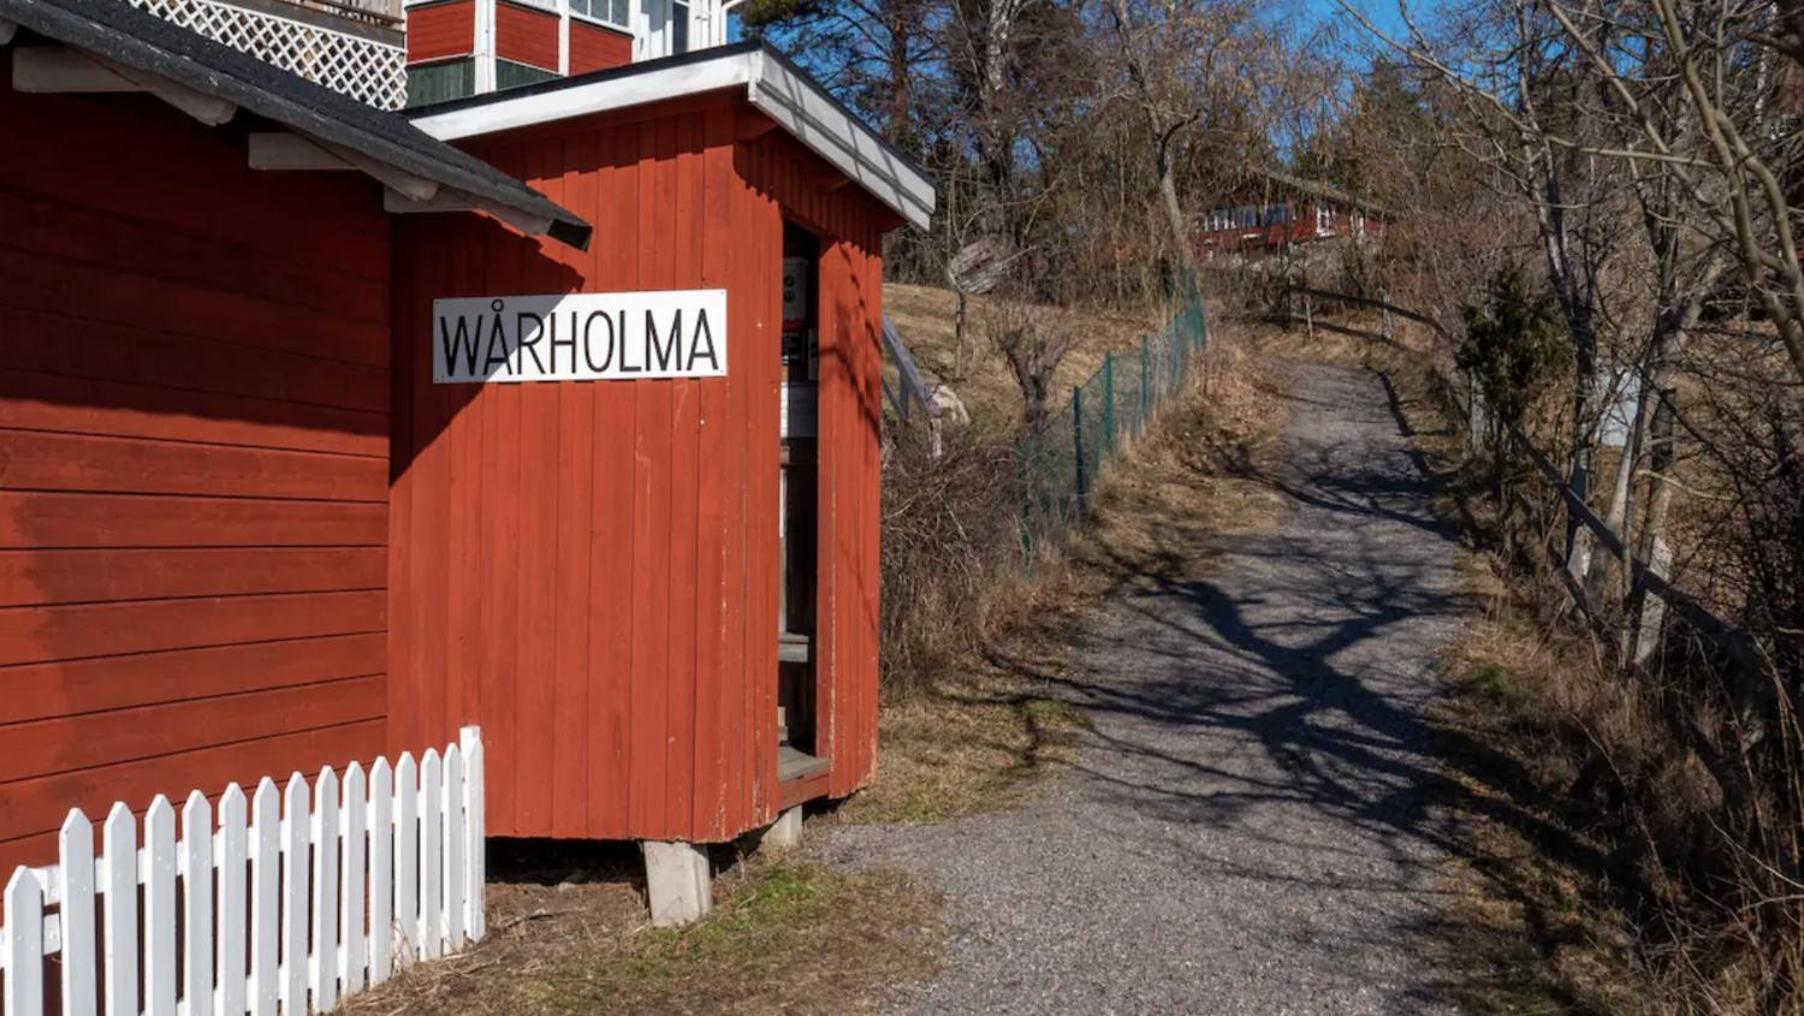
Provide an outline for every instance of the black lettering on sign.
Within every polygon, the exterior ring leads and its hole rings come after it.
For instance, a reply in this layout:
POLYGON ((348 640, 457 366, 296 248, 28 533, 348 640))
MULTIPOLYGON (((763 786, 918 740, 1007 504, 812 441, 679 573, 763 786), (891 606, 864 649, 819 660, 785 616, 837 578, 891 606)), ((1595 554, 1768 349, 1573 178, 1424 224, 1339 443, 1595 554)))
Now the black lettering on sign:
POLYGON ((669 373, 672 369, 673 359, 677 363, 681 362, 682 309, 678 308, 674 313, 671 327, 666 334, 666 343, 660 344, 653 310, 647 310, 645 316, 646 341, 649 359, 656 357, 658 371, 669 373))
POLYGON ((574 373, 578 365, 576 349, 577 343, 577 316, 574 311, 569 314, 565 339, 560 340, 558 328, 558 315, 554 312, 550 317, 550 369, 552 374, 558 374, 558 351, 561 346, 569 350, 570 370, 574 373))
POLYGON ((492 319, 492 328, 490 333, 487 353, 483 365, 483 373, 493 375, 493 367, 498 364, 502 367, 504 373, 512 374, 511 352, 501 316, 498 312, 492 319))
MULTIPOLYGON (((523 354, 531 356, 534 365, 540 374, 545 373, 546 368, 539 355, 536 348, 543 337, 544 327, 544 317, 534 313, 523 311, 516 315, 516 332, 518 347, 523 354), (529 339, 525 322, 530 318, 535 323, 529 339)), ((520 365, 523 372, 525 368, 524 356, 520 365)))
POLYGON ((583 350, 584 362, 590 371, 599 374, 607 370, 613 358, 615 342, 615 330, 613 322, 604 311, 594 311, 589 314, 583 325, 583 350), (594 326, 598 319, 606 330, 606 340, 605 353, 598 363, 594 358, 595 343, 594 326))
MULTIPOLYGON (((627 340, 625 325, 625 310, 618 313, 620 344, 620 372, 624 374, 642 373, 645 369, 643 360, 637 365, 630 363, 627 353, 633 344, 627 340)), ((641 353, 645 354, 645 349, 641 348, 641 353)), ((651 317, 648 311, 647 318, 651 317)))
POLYGON ((690 354, 684 370, 690 372, 694 372, 697 362, 705 355, 710 369, 715 372, 720 371, 720 366, 706 308, 702 308, 698 313, 695 331, 690 346, 690 354))
MULTIPOLYGON (((470 333, 470 323, 467 317, 458 315, 455 333, 449 331, 446 318, 439 318, 440 343, 447 376, 455 374, 459 358, 463 359, 465 373, 473 375, 476 369, 477 341, 470 333)), ((480 318, 478 318, 478 332, 480 327, 480 318)))

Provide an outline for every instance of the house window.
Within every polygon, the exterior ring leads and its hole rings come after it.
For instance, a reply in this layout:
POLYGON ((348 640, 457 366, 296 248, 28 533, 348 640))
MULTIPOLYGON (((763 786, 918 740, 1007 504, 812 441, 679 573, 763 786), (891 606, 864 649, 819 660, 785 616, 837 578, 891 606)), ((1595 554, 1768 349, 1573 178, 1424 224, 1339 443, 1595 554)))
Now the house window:
POLYGON ((466 97, 474 93, 474 60, 469 58, 407 67, 407 106, 412 107, 466 97))
POLYGON ((672 54, 689 52, 690 3, 673 1, 670 5, 671 14, 672 54))
POLYGON ((570 10, 572 15, 582 19, 596 22, 625 31, 630 31, 630 0, 570 0, 570 10))
POLYGON ((1316 209, 1317 215, 1316 231, 1322 233, 1334 232, 1334 210, 1326 204, 1318 204, 1316 209))

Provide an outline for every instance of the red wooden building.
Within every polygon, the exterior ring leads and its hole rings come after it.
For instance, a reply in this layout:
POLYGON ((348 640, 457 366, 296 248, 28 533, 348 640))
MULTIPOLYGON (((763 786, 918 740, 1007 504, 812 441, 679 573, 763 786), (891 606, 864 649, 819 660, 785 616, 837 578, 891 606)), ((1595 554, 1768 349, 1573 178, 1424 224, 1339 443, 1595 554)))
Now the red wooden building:
POLYGON ((64 811, 130 803, 444 742, 466 723, 485 727, 491 834, 670 841, 672 858, 707 869, 692 848, 763 826, 808 798, 848 794, 870 778, 875 752, 881 233, 931 212, 928 180, 787 62, 758 45, 720 48, 421 109, 410 126, 108 0, 0 0, 0 115, 11 129, 0 154, 0 775, 0 865, 44 862, 64 811))
POLYGON ((1242 204, 1214 208, 1203 214, 1196 236, 1197 248, 1207 257, 1226 252, 1257 254, 1289 246, 1336 240, 1362 242, 1380 235, 1385 212, 1375 204, 1331 186, 1273 170, 1260 174, 1267 185, 1259 192, 1248 191, 1242 204))

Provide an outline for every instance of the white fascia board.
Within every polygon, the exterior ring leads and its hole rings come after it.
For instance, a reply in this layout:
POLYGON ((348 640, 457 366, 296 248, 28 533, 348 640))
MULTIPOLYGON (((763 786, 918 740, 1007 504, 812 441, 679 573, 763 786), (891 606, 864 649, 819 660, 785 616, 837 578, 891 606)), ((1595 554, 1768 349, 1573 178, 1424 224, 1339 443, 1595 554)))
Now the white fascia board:
POLYGON ((756 72, 748 93, 751 103, 856 183, 920 228, 928 228, 936 198, 932 183, 886 147, 868 127, 833 102, 817 85, 757 51, 746 56, 756 58, 756 72))
POLYGON ((748 84, 750 65, 743 54, 732 57, 691 63, 511 98, 501 98, 450 111, 413 118, 411 122, 435 139, 452 141, 652 103, 704 92, 748 84))
POLYGON ((811 81, 792 72, 760 50, 725 55, 512 98, 501 98, 411 120, 416 126, 439 140, 452 141, 736 87, 746 87, 749 102, 854 182, 916 226, 928 229, 936 198, 932 182, 893 153, 868 127, 841 109, 811 81))

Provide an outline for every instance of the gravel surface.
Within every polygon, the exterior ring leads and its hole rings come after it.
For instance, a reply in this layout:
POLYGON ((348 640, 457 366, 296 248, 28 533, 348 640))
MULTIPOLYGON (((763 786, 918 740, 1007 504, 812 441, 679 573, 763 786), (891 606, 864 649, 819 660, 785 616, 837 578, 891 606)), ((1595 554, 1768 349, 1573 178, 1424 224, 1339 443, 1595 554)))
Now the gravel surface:
POLYGON ((1060 768, 1022 807, 927 827, 834 826, 819 847, 833 861, 907 870, 950 899, 955 932, 943 970, 930 982, 898 986, 887 1003, 895 1011, 949 1013, 1448 1013, 1424 944, 1436 916, 1446 833, 1427 793, 1436 769, 1420 712, 1438 691, 1431 660, 1457 629, 1453 535, 1431 514, 1431 492, 1414 466, 1379 379, 1344 366, 1287 365, 1290 415, 1284 464, 1272 480, 1293 505, 1275 530, 1227 538, 1225 555, 1143 576, 1098 610, 1079 638, 1081 660, 1058 692, 1089 708, 1096 728, 1074 764, 1060 768))

